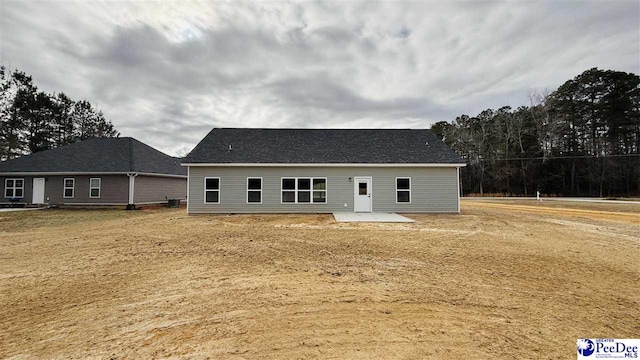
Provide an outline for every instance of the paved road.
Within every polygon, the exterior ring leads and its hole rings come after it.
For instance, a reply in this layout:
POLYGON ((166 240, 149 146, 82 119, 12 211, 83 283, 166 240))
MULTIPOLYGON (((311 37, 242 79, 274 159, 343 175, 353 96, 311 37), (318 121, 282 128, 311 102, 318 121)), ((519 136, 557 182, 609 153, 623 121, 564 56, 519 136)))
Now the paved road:
MULTIPOLYGON (((640 200, 628 200, 610 200, 599 198, 588 198, 566 197, 544 197, 540 199, 544 202, 545 201, 558 201, 579 202, 583 202, 623 204, 633 204, 640 205, 640 200)), ((534 201, 537 199, 534 197, 463 197, 460 199, 465 200, 477 201, 488 200, 529 200, 534 201)))
POLYGON ((43 208, 0 208, 0 212, 8 212, 23 211, 38 210, 43 208))

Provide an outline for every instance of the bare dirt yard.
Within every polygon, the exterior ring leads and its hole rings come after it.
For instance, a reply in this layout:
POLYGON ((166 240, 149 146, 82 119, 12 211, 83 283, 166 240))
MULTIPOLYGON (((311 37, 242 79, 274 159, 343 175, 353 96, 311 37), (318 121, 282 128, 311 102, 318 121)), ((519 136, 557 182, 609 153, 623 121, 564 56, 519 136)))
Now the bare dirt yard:
POLYGON ((330 215, 225 215, 186 216, 184 209, 128 212, 117 210, 47 210, 0 214, 0 357, 5 358, 336 358, 432 358, 455 359, 524 358, 575 359, 575 342, 580 337, 640 338, 640 209, 597 204, 518 204, 472 201, 463 203, 461 215, 406 215, 418 221, 410 224, 337 224, 330 215))

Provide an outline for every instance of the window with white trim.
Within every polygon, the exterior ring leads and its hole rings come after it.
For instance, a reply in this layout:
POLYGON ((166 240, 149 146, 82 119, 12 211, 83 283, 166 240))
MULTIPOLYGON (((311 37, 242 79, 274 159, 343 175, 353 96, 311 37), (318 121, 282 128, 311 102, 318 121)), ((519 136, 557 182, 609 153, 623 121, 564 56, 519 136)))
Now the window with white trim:
POLYGON ((411 177, 397 177, 396 180, 396 203, 411 203, 411 177))
POLYGON ((6 178, 5 181, 5 198, 23 198, 24 194, 24 178, 6 178))
POLYGON ((327 178, 311 178, 303 177, 297 178, 281 178, 281 203, 327 203, 327 178))
POLYGON ((313 184, 313 197, 312 199, 313 203, 326 203, 327 199, 327 178, 315 178, 312 180, 313 184))
POLYGON ((247 203, 258 203, 256 204, 262 203, 262 177, 247 177, 247 203))
POLYGON ((204 203, 220 203, 220 177, 205 177, 204 192, 205 190, 204 199, 204 203))
POLYGON ((101 188, 101 178, 90 178, 90 186, 89 197, 92 198, 100 198, 101 188))
POLYGON ((74 194, 75 180, 74 178, 64 178, 63 191, 63 198, 74 198, 74 194))

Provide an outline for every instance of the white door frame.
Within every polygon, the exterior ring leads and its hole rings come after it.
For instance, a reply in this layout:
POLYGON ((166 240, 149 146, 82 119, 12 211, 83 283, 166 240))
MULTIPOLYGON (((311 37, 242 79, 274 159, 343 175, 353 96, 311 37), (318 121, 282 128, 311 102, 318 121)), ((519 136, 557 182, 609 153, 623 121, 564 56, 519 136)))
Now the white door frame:
POLYGON ((33 178, 32 182, 32 204, 44 204, 45 202, 45 189, 46 179, 41 177, 42 178, 33 178), (41 188, 42 189, 37 191, 36 186, 37 182, 42 184, 41 188), (41 198, 36 196, 41 195, 41 198))
POLYGON ((372 176, 353 176, 354 188, 354 212, 373 212, 372 201, 372 197, 373 193, 372 188, 372 176), (368 210, 358 210, 357 205, 358 196, 360 196, 358 190, 358 180, 367 180, 368 184, 368 193, 367 195, 369 199, 369 203, 368 210))

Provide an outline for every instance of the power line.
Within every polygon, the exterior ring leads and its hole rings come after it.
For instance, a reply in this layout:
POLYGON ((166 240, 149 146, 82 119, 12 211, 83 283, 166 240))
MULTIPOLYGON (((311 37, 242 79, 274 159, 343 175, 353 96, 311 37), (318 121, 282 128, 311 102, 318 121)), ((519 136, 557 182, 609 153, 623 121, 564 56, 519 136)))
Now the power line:
MULTIPOLYGON (((607 155, 595 156, 591 155, 569 156, 551 156, 543 157, 545 156, 535 157, 511 158, 493 159, 493 161, 508 161, 529 160, 534 160, 557 159, 570 159, 593 158, 595 159, 600 158, 606 158, 629 157, 639 157, 640 159, 640 154, 613 154, 611 155, 607 155)), ((490 160, 484 159, 480 159, 480 161, 488 161, 490 160)))

